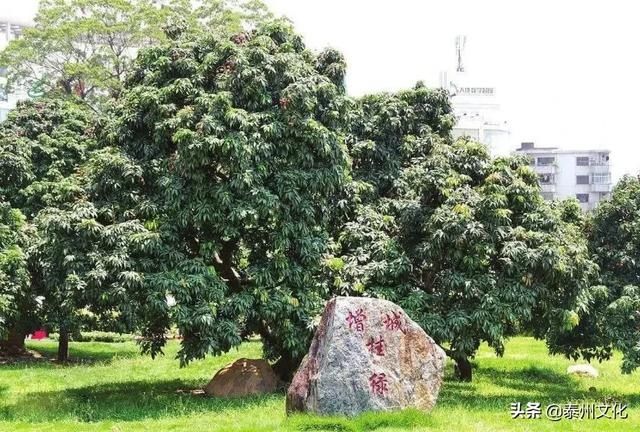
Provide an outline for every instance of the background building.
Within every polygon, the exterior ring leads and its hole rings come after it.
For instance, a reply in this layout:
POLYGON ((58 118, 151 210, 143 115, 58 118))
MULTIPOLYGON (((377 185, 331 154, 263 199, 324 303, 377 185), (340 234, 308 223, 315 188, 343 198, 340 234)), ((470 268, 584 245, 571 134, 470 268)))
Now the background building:
MULTIPOLYGON (((17 101, 27 98, 26 92, 22 91, 18 91, 7 93, 5 89, 6 81, 6 68, 0 68, 0 121, 5 120, 10 109, 14 108, 17 101)), ((14 39, 19 37, 22 33, 24 28, 28 25, 26 22, 22 22, 13 18, 6 18, 0 17, 0 50, 4 49, 9 42, 14 39)))
POLYGON ((594 209, 601 200, 609 196, 612 188, 609 155, 609 150, 563 150, 553 147, 544 147, 536 148, 532 142, 524 142, 516 153, 529 155, 531 164, 538 175, 543 197, 549 200, 576 197, 584 211, 594 209))
POLYGON ((494 156, 510 154, 513 148, 510 144, 510 127, 508 122, 501 111, 501 107, 498 98, 496 88, 476 75, 469 74, 465 62, 466 36, 457 36, 456 41, 456 60, 457 64, 455 72, 440 72, 440 87, 447 89, 451 92, 453 109, 457 120, 456 126, 453 130, 453 137, 467 136, 487 145, 494 156))

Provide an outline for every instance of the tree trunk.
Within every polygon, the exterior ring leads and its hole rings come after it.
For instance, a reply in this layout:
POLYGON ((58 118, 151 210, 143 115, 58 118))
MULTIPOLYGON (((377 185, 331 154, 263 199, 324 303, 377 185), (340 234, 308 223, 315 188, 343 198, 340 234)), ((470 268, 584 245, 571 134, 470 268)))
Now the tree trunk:
POLYGON ((60 329, 59 340, 57 356, 57 360, 60 362, 66 362, 69 357, 69 333, 60 329))
POLYGON ((275 373, 283 383, 290 383, 300 363, 294 359, 287 355, 282 355, 279 360, 274 363, 272 367, 275 373))
POLYGON ((238 293, 242 291, 242 278, 238 272, 233 266, 233 256, 237 247, 237 242, 229 241, 224 241, 220 253, 215 253, 213 264, 216 270, 226 282, 233 293, 238 293))
POLYGON ((26 352, 25 342, 26 334, 22 331, 20 331, 14 328, 8 330, 7 338, 0 343, 0 349, 6 353, 10 355, 17 355, 22 354, 26 352))
MULTIPOLYGON (((289 353, 280 351, 281 357, 271 366, 274 372, 283 383, 290 383, 297 369, 301 362, 301 359, 295 359, 289 353)), ((264 343, 268 344, 273 348, 279 346, 273 338, 266 324, 262 320, 258 326, 258 331, 264 343)))
POLYGON ((472 365, 467 357, 459 357, 454 359, 456 363, 456 370, 456 375, 460 381, 465 381, 469 382, 472 381, 472 365))

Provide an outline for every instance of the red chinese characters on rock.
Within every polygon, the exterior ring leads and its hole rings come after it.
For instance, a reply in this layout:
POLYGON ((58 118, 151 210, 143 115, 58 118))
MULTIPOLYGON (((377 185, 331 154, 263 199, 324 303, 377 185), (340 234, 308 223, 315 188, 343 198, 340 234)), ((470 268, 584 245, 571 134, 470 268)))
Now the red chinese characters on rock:
POLYGON ((362 309, 358 309, 354 314, 351 310, 346 319, 350 329, 355 328, 356 331, 360 332, 364 332, 364 327, 365 321, 367 317, 362 309))
POLYGON ((385 326, 386 330, 390 330, 392 331, 399 330, 405 333, 406 331, 402 318, 401 314, 394 312, 390 314, 385 314, 385 318, 384 318, 383 322, 385 326))
POLYGON ((379 356, 384 356, 385 354, 385 343, 383 337, 380 335, 377 340, 372 337, 370 338, 368 343, 366 345, 369 351, 370 352, 379 356))
POLYGON ((388 388, 388 382, 386 376, 386 374, 382 373, 373 373, 369 378, 369 384, 371 391, 374 395, 378 395, 383 396, 387 394, 388 388))

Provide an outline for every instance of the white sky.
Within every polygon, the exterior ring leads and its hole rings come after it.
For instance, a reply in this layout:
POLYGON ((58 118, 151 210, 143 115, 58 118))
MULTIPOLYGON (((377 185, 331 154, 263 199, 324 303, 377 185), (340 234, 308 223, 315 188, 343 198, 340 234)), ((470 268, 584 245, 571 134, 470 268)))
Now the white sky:
MULTIPOLYGON (((343 52, 348 62, 347 89, 353 95, 412 86, 418 79, 437 86, 439 71, 453 68, 455 59, 454 40, 457 34, 467 35, 466 66, 468 73, 486 78, 489 84, 496 86, 504 114, 511 122, 514 149, 521 141, 534 141, 537 146, 556 146, 568 149, 609 148, 615 180, 625 173, 640 173, 640 139, 635 126, 640 109, 640 3, 631 0, 581 1, 537 0, 533 2, 502 0, 265 0, 276 13, 288 16, 311 48, 318 49, 331 46, 343 52)), ((34 12, 36 0, 0 0, 0 16, 30 17, 34 12)))

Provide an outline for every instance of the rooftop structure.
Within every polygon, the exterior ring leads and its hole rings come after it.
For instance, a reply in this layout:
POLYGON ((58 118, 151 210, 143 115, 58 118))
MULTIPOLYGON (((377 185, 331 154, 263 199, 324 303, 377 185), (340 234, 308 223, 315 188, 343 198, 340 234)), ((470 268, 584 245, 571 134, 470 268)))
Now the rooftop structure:
POLYGON ((467 136, 487 145, 494 156, 507 155, 512 151, 509 142, 510 134, 510 125, 502 113, 496 87, 469 73, 466 64, 465 52, 467 43, 466 37, 459 35, 456 39, 456 65, 455 72, 440 72, 440 86, 449 90, 457 123, 453 130, 453 137, 467 136))

